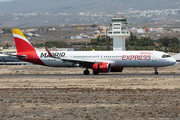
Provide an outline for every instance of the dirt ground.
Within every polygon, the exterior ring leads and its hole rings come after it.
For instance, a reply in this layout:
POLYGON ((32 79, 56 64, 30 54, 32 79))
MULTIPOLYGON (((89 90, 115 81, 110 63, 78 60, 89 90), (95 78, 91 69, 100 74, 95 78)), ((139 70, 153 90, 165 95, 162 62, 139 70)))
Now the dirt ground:
MULTIPOLYGON (((167 120, 174 119, 180 119, 180 76, 160 76, 156 75, 152 76, 124 76, 86 77, 78 77, 68 76, 69 74, 82 74, 84 68, 54 68, 35 65, 30 66, 0 66, 0 74, 4 75, 0 79, 0 120, 17 119, 19 120, 24 119, 43 119, 47 120, 59 119, 68 120, 74 119, 81 120, 107 120, 122 119, 126 120, 139 119, 146 119, 150 120, 159 119, 167 120), (32 75, 34 74, 38 75, 49 74, 62 74, 67 76, 59 77, 52 77, 54 76, 46 77, 6 77, 6 75, 12 75, 15 74, 19 74, 24 75, 28 74, 32 75)), ((105 74, 154 74, 154 69, 152 68, 125 68, 122 73, 102 73, 105 74)), ((168 75, 180 74, 180 66, 170 66, 172 67, 158 68, 159 74, 170 74, 168 75)))

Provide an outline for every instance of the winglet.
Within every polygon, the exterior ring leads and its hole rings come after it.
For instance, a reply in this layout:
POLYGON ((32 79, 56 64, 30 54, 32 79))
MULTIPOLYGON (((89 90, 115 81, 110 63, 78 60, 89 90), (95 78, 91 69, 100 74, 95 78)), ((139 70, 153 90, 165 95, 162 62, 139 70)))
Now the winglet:
POLYGON ((46 46, 45 48, 48 53, 49 57, 58 59, 62 59, 61 58, 53 56, 49 50, 48 50, 46 46))

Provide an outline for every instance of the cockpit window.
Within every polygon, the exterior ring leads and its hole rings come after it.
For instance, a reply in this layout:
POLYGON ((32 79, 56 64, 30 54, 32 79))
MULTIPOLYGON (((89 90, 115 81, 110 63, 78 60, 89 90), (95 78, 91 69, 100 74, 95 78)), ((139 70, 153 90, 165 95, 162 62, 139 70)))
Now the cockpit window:
POLYGON ((163 55, 162 58, 172 57, 170 55, 163 55))

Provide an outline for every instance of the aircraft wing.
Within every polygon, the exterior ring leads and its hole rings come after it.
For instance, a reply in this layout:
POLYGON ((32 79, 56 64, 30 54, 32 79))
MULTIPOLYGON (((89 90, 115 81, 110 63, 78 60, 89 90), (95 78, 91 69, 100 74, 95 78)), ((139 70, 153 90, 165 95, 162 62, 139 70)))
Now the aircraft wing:
POLYGON ((100 63, 104 62, 102 63, 106 62, 110 63, 114 63, 114 61, 110 61, 98 60, 93 60, 89 59, 91 60, 86 60, 85 58, 85 60, 73 58, 60 58, 61 60, 71 62, 85 63, 100 63))
POLYGON ((95 63, 107 63, 111 64, 112 68, 114 66, 116 66, 116 62, 114 61, 106 60, 102 60, 98 59, 100 60, 85 59, 86 60, 81 59, 71 58, 61 58, 61 60, 69 62, 76 63, 83 67, 91 66, 95 63))

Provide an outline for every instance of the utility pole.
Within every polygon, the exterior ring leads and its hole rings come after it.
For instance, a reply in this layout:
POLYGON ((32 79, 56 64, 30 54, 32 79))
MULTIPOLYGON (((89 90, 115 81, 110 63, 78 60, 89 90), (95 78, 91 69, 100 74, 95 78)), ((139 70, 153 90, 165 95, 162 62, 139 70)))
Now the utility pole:
POLYGON ((180 38, 179 40, 179 54, 180 52, 180 38))
POLYGON ((62 40, 63 38, 63 26, 62 28, 62 40))

